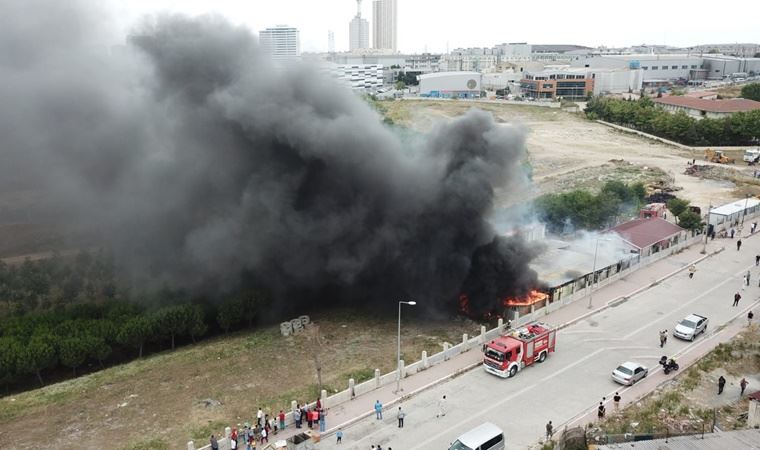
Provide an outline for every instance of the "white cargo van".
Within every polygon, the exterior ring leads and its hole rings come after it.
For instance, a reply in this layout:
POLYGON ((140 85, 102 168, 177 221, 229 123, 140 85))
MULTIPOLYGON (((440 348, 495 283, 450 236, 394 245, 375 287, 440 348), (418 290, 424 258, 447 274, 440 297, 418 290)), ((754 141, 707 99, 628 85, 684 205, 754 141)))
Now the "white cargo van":
POLYGON ((505 443, 504 434, 502 430, 492 423, 487 422, 462 435, 450 446, 449 450, 505 450, 505 443))

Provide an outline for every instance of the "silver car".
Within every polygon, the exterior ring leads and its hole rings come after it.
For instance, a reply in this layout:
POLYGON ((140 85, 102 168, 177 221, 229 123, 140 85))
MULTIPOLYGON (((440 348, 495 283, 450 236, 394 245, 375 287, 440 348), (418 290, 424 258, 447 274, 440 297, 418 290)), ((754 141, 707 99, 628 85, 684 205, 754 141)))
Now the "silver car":
POLYGON ((612 379, 617 382, 624 385, 632 385, 634 384, 648 375, 648 368, 637 363, 631 361, 620 364, 612 373, 612 379))
POLYGON ((684 339, 693 341, 698 334, 705 332, 708 324, 708 319, 703 316, 695 314, 691 314, 676 325, 673 331, 673 336, 684 339))

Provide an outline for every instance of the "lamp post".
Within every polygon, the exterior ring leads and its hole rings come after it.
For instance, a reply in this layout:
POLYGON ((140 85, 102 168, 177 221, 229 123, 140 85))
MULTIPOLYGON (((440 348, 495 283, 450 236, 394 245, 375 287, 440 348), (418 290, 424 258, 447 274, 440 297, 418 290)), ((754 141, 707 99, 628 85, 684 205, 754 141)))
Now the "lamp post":
POLYGON ((401 373, 400 368, 401 354, 400 350, 401 346, 400 338, 401 322, 401 305, 404 304, 412 306, 416 305, 416 301, 398 301, 398 323, 397 346, 397 383, 395 394, 401 391, 400 385, 401 373))
POLYGON ((741 232, 741 228, 743 228, 744 219, 746 215, 747 206, 748 204, 749 194, 746 194, 745 199, 745 207, 743 211, 742 212, 742 217, 740 230, 741 232))
POLYGON ((712 208, 711 202, 710 202, 706 216, 705 231, 705 237, 701 254, 706 254, 706 247, 708 239, 708 234, 710 223, 709 225, 710 211, 712 208))
POLYGON ((597 237, 595 247, 594 258, 593 262, 592 275, 592 280, 590 289, 589 298, 588 309, 592 309, 593 305, 592 306, 593 291, 594 283, 596 279, 596 264, 598 249, 598 245, 600 240, 605 241, 610 241, 607 239, 601 239, 597 237))

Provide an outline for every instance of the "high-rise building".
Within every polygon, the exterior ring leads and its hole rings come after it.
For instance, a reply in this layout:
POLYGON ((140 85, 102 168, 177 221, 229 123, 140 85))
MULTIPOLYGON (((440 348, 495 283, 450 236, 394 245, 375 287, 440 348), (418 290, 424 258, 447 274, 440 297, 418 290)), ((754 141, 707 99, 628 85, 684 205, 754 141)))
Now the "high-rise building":
POLYGON ((332 30, 328 30, 328 52, 332 54, 333 53, 335 53, 335 38, 334 33, 332 30))
POLYGON ((397 0, 373 0, 373 48, 387 50, 391 51, 395 53, 397 50, 397 0))
POLYGON ((261 47, 264 52, 270 55, 273 60, 288 60, 300 58, 300 41, 298 29, 284 25, 277 25, 276 27, 263 30, 259 32, 259 42, 261 47))
POLYGON ((364 49, 369 48, 369 22, 361 17, 361 0, 357 0, 357 14, 351 21, 349 27, 349 49, 352 51, 359 49, 364 49))

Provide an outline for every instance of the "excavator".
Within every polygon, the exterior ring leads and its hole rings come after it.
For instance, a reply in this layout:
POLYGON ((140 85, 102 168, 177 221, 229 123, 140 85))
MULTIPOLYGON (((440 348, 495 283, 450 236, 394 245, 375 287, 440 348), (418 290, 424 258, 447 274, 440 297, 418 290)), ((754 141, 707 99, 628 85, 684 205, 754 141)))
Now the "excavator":
POLYGON ((719 150, 705 149, 705 159, 715 163, 726 164, 735 164, 735 158, 730 158, 723 153, 723 152, 719 150))

